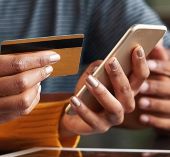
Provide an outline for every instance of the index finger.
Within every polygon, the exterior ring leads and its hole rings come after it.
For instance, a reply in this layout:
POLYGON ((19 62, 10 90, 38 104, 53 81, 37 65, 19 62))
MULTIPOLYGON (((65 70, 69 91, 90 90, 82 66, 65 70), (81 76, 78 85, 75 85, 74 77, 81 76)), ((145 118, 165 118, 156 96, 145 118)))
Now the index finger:
POLYGON ((43 67, 50 64, 54 63, 60 60, 60 56, 56 53, 53 51, 39 51, 35 53, 33 53, 17 54, 1 55, 0 58, 0 77, 5 76, 7 76, 19 73, 32 69, 43 67))

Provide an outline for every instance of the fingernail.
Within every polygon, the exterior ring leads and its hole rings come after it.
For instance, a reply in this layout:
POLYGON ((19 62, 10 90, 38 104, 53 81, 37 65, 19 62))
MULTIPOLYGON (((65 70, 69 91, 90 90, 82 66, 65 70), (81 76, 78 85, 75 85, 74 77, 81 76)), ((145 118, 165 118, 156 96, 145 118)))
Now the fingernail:
POLYGON ((97 86, 98 88, 99 82, 91 75, 90 74, 86 80, 89 85, 96 88, 97 86))
POLYGON ((140 118, 141 121, 145 123, 148 123, 149 121, 149 117, 146 115, 141 115, 140 118))
POLYGON ((52 66, 47 66, 45 69, 47 75, 51 74, 51 73, 53 70, 52 66))
POLYGON ((116 58, 115 57, 113 61, 109 63, 110 68, 112 71, 116 71, 118 66, 118 62, 116 58))
POLYGON ((157 62, 156 62, 152 60, 148 60, 147 63, 150 70, 155 70, 157 67, 157 62))
POLYGON ((39 93, 41 93, 41 85, 39 85, 38 92, 39 93))
POLYGON ((145 109, 149 107, 150 106, 150 102, 149 99, 145 98, 141 98, 139 101, 139 106, 141 109, 145 109))
POLYGON ((60 55, 58 54, 53 54, 49 56, 50 62, 53 62, 51 63, 56 62, 60 60, 60 55))
POLYGON ((139 92, 144 93, 149 89, 149 84, 146 82, 145 82, 141 85, 140 90, 141 91, 139 92))
POLYGON ((144 49, 141 47, 140 46, 137 50, 137 55, 140 59, 141 58, 144 56, 144 49))
POLYGON ((77 97, 76 98, 75 96, 71 98, 71 102, 74 106, 79 107, 81 104, 77 97))

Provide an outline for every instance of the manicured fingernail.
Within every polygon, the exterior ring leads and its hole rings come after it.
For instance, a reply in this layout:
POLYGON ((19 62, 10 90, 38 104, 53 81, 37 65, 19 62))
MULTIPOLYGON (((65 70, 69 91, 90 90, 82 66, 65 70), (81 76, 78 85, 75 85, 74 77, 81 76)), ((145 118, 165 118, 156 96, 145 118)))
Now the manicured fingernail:
POLYGON ((53 54, 49 56, 50 62, 53 62, 51 63, 56 62, 60 60, 60 55, 58 54, 53 54))
POLYGON ((72 97, 71 100, 71 102, 74 106, 79 107, 81 104, 77 97, 72 97))
POLYGON ((86 80, 89 85, 96 88, 97 86, 98 88, 99 82, 91 75, 90 74, 86 80))
POLYGON ((144 49, 141 47, 140 46, 137 50, 137 56, 140 58, 144 57, 144 49))
POLYGON ((38 92, 39 93, 41 93, 41 85, 39 85, 38 92))
POLYGON ((146 115, 141 115, 140 118, 141 121, 145 123, 148 123, 149 121, 149 117, 146 115))
POLYGON ((140 90, 141 91, 139 92, 144 93, 149 89, 149 84, 146 82, 145 82, 141 85, 140 90))
POLYGON ((109 63, 110 68, 112 71, 116 71, 118 67, 118 62, 116 58, 115 57, 113 61, 109 63))
POLYGON ((150 70, 155 70, 157 67, 157 62, 156 62, 153 60, 148 60, 147 63, 150 70))
POLYGON ((150 106, 150 102, 149 99, 145 98, 141 98, 139 101, 139 106, 141 109, 145 109, 149 107, 150 106))
POLYGON ((53 70, 52 66, 47 66, 45 69, 47 75, 51 74, 51 73, 53 70))

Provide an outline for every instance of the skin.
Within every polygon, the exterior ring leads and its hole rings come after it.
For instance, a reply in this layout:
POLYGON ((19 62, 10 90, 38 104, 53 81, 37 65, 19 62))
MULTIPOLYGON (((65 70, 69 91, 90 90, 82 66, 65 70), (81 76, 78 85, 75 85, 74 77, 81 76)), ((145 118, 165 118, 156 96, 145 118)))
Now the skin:
POLYGON ((38 103, 40 99, 40 93, 41 89, 40 82, 48 77, 51 73, 53 69, 49 65, 54 63, 55 62, 60 58, 57 55, 58 59, 54 60, 56 58, 52 57, 53 61, 50 56, 53 56, 57 53, 49 51, 44 51, 44 52, 17 54, 1 55, 0 58, 0 85, 1 83, 0 90, 0 123, 3 123, 16 118, 20 116, 29 114, 32 110, 38 103))
POLYGON ((95 68, 100 62, 95 62, 90 65, 80 79, 77 85, 77 90, 85 83, 89 91, 93 96, 98 103, 95 109, 91 110, 81 99, 82 98, 77 98, 80 104, 79 106, 74 105, 72 101, 70 102, 73 108, 77 114, 75 115, 69 115, 65 113, 62 118, 60 123, 60 127, 61 139, 67 138, 78 134, 85 135, 97 133, 104 133, 113 126, 119 125, 123 122, 125 113, 129 113, 133 111, 135 107, 134 97, 138 92, 140 87, 144 80, 148 77, 150 72, 147 65, 146 60, 144 53, 139 57, 137 52, 142 47, 138 47, 133 50, 132 55, 132 64, 138 66, 133 66, 132 72, 129 79, 126 77, 119 63, 114 57, 108 60, 105 65, 106 70, 110 81, 110 85, 115 92, 115 96, 110 92, 108 90, 103 84, 96 79, 98 83, 98 87, 93 87, 87 82, 89 74, 93 72, 95 68), (109 65, 114 61, 116 64, 116 68, 112 71, 109 65), (103 110, 98 111, 99 108, 103 110))
POLYGON ((140 116, 140 121, 144 124, 148 126, 151 126, 160 129, 169 131, 170 129, 170 77, 170 63, 168 53, 169 50, 164 48, 160 43, 152 52, 150 57, 149 58, 148 63, 151 74, 149 78, 145 81, 140 90, 140 98, 138 101, 138 105, 142 112, 140 116))

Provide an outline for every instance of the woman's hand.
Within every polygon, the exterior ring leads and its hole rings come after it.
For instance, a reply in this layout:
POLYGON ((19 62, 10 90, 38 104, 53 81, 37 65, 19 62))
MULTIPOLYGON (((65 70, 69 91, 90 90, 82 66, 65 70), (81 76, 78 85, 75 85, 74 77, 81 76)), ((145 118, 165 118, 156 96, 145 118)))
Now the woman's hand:
POLYGON ((149 79, 144 82, 140 90, 141 96, 138 102, 139 103, 139 107, 142 111, 142 114, 140 115, 140 119, 143 124, 161 129, 168 130, 170 130, 170 61, 168 57, 168 53, 166 49, 161 45, 159 45, 152 51, 150 59, 148 60, 148 64, 151 71, 151 75, 149 79))
POLYGON ((132 68, 133 66, 132 72, 128 80, 116 58, 112 57, 106 62, 105 66, 110 82, 110 88, 113 89, 109 91, 103 84, 91 75, 88 75, 95 69, 97 62, 93 63, 85 72, 80 79, 77 85, 78 89, 84 84, 84 80, 87 87, 89 91, 98 102, 95 109, 92 110, 86 106, 90 106, 90 104, 86 105, 81 99, 76 97, 72 97, 71 102, 70 102, 73 109, 76 111, 77 115, 70 115, 64 114, 61 120, 60 130, 62 137, 66 137, 71 136, 77 134, 85 135, 86 134, 101 133, 105 132, 113 126, 120 125, 123 121, 125 113, 129 113, 133 111, 135 107, 134 97, 138 92, 139 88, 143 82, 149 75, 149 70, 147 65, 144 50, 140 47, 136 47, 132 53, 132 68), (113 94, 111 91, 114 91, 115 97, 113 94), (102 108, 99 113, 99 108, 102 108))
POLYGON ((49 76, 53 70, 51 66, 48 66, 51 64, 58 61, 60 58, 60 56, 54 52, 48 51, 43 51, 45 52, 41 52, 22 54, 18 54, 0 55, 0 123, 2 123, 15 118, 19 116, 24 115, 30 113, 33 108, 38 104, 40 97, 40 93, 41 89, 40 82, 49 76))

